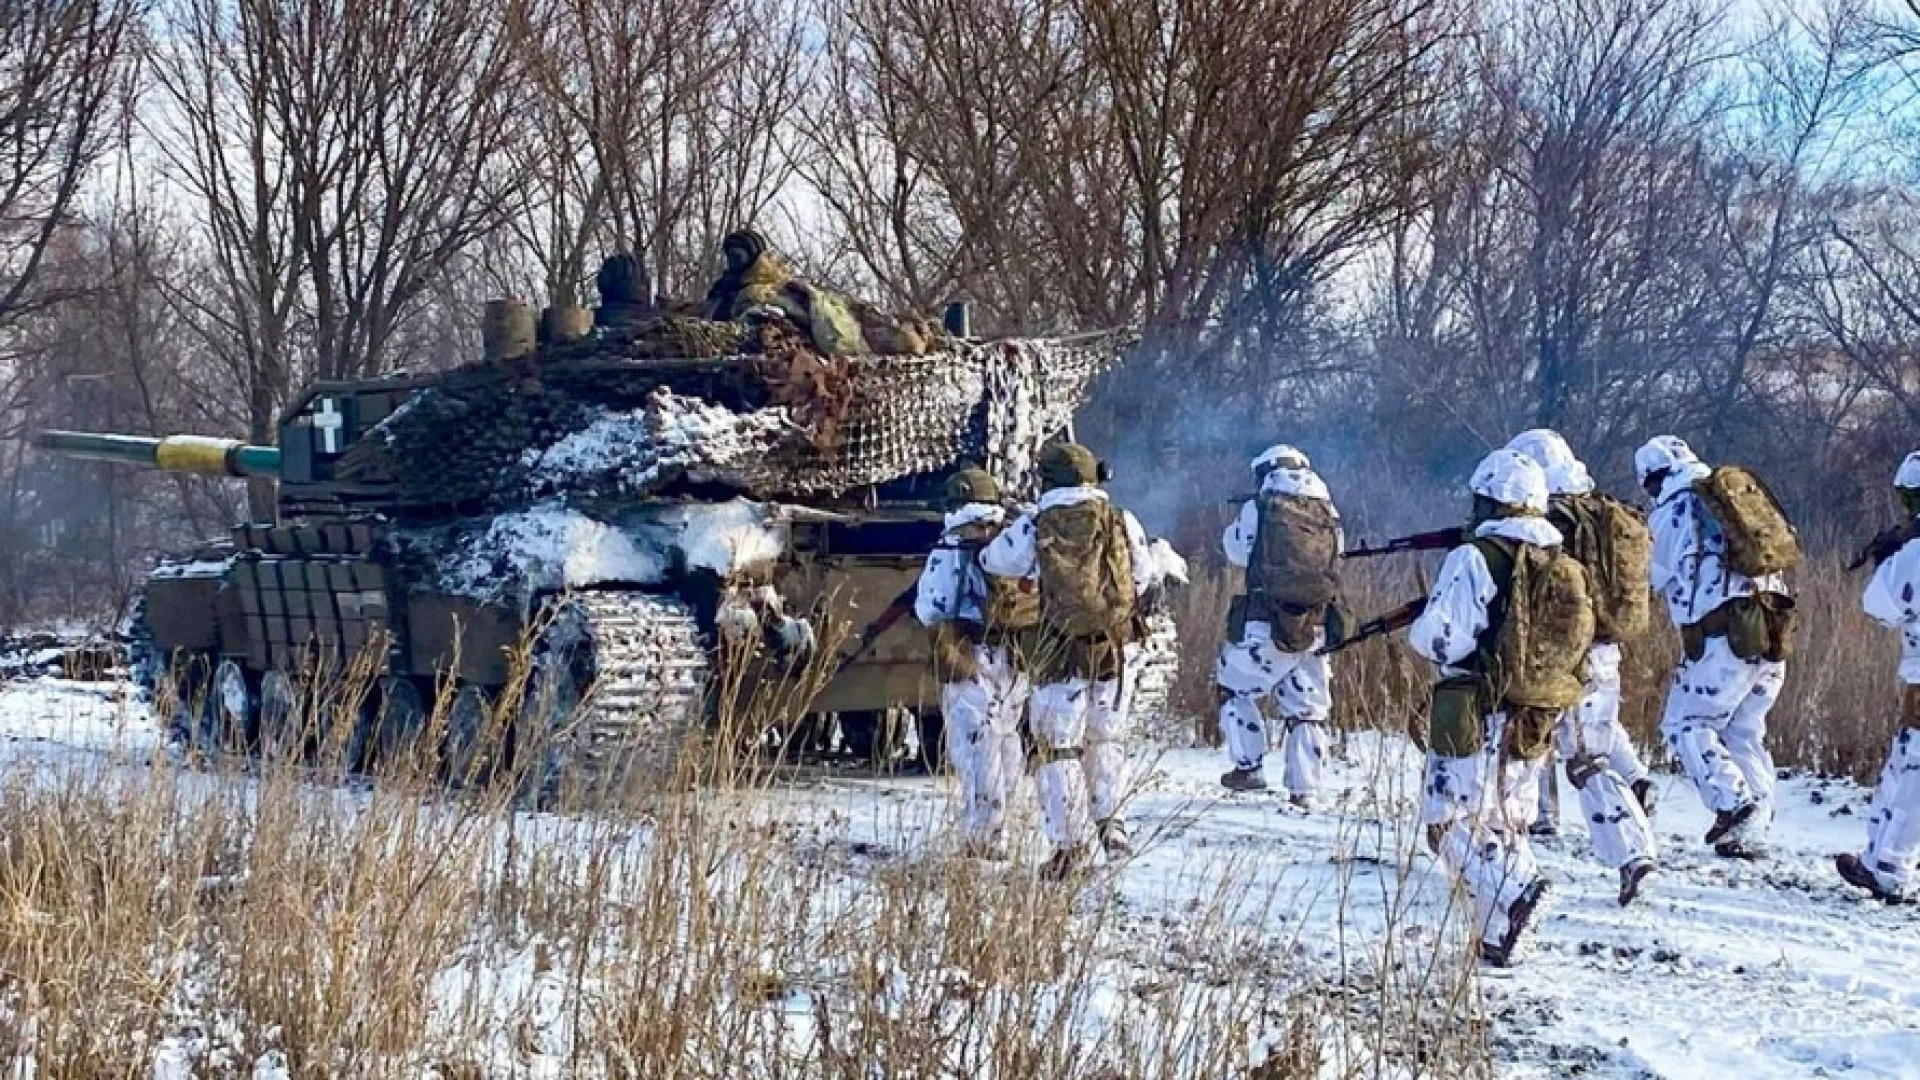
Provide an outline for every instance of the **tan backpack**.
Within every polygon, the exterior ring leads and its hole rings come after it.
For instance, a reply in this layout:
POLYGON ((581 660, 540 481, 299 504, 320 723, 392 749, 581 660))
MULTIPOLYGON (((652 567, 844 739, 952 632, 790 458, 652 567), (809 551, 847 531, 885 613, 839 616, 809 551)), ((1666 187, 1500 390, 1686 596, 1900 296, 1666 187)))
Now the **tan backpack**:
POLYGON ((1103 498, 1043 510, 1036 516, 1036 539, 1041 621, 1049 630, 1067 638, 1125 638, 1134 613, 1135 599, 1132 559, 1122 512, 1103 498))
POLYGON ((1755 577, 1792 570, 1802 560, 1795 530, 1774 495, 1756 475, 1738 466, 1719 466, 1692 487, 1722 531, 1726 542, 1725 565, 1744 576, 1755 577))
POLYGON ((1258 526, 1248 566, 1248 593, 1274 608, 1298 611, 1322 609, 1336 598, 1338 582, 1334 569, 1339 557, 1338 522, 1332 506, 1326 500, 1274 493, 1257 498, 1258 526))
POLYGON ((1650 619, 1650 569, 1652 545, 1650 530, 1637 510, 1603 493, 1565 496, 1556 502, 1566 539, 1563 549, 1586 569, 1596 625, 1595 638, 1603 642, 1620 642, 1644 632, 1650 619))
POLYGON ((1485 537, 1474 542, 1486 557, 1500 591, 1492 615, 1491 640, 1483 644, 1483 668, 1502 708, 1555 712, 1576 706, 1584 695, 1583 667, 1594 640, 1595 620, 1584 567, 1562 550, 1485 537))

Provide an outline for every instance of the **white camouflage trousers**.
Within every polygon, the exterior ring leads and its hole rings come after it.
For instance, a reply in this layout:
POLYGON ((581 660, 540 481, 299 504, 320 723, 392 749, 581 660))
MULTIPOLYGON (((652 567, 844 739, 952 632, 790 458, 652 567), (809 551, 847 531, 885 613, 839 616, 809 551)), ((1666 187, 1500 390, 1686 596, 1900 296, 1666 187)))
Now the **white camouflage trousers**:
POLYGON ((1435 852, 1461 883, 1474 906, 1474 927, 1484 941, 1497 941, 1506 936, 1508 911, 1539 873, 1526 834, 1536 809, 1537 789, 1548 760, 1501 759, 1504 713, 1489 718, 1484 751, 1469 758, 1447 758, 1429 755, 1422 808, 1422 824, 1440 832, 1435 852))
POLYGON ((1916 865, 1920 860, 1920 728, 1906 727, 1896 738, 1875 792, 1868 824, 1869 844, 1863 860, 1885 890, 1904 895, 1913 878, 1916 865))
POLYGON ((1716 813, 1733 811, 1753 801, 1761 807, 1745 830, 1749 836, 1763 836, 1772 819, 1775 772, 1773 759, 1765 744, 1767 715, 1778 697, 1785 675, 1785 663, 1742 660, 1734 655, 1725 636, 1709 638, 1699 660, 1683 660, 1674 677, 1661 724, 1663 736, 1682 763, 1707 809, 1716 813))
POLYGON ((1570 782, 1574 784, 1596 858, 1614 870, 1657 855, 1655 834, 1630 786, 1649 775, 1621 722, 1621 650, 1618 644, 1596 644, 1588 655, 1585 694, 1579 705, 1565 713, 1555 739, 1570 782))
POLYGON ((962 833, 969 844, 995 846, 1003 842, 1006 814, 1024 771, 1024 753, 1018 727, 1029 689, 1027 678, 1016 671, 1008 651, 1000 646, 977 645, 973 648, 978 670, 973 678, 943 684, 941 693, 948 761, 960 782, 962 833))
POLYGON ((1029 720, 1043 754, 1078 751, 1047 760, 1037 771, 1036 782, 1046 838, 1064 849, 1091 841, 1095 822, 1116 818, 1125 796, 1128 779, 1125 739, 1126 714, 1120 707, 1121 682, 1072 679, 1035 688, 1029 708, 1029 720))
MULTIPOLYGON (((1216 680, 1222 692, 1219 720, 1224 744, 1235 769, 1259 771, 1272 740, 1260 706, 1263 699, 1272 697, 1285 727, 1283 744, 1284 784, 1290 795, 1311 796, 1323 785, 1327 721, 1332 709, 1329 660, 1313 651, 1286 653, 1272 641, 1270 628, 1264 622, 1248 622, 1242 641, 1224 646, 1216 666, 1216 680)), ((1316 649, 1324 640, 1324 635, 1316 636, 1316 649)))

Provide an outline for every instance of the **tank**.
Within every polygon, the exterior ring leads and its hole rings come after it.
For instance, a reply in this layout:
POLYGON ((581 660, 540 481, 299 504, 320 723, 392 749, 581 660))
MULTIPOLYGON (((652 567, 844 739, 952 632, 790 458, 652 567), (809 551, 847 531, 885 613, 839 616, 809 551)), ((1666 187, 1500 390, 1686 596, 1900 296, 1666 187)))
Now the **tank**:
MULTIPOLYGON (((1067 428, 1093 382, 1130 341, 1124 333, 989 342, 918 325, 908 352, 829 352, 803 319, 767 306, 732 322, 609 303, 593 315, 548 312, 542 342, 514 344, 512 305, 490 305, 486 359, 451 370, 311 385, 283 411, 274 448, 195 436, 161 438, 46 431, 38 444, 50 452, 176 471, 277 479, 278 521, 246 524, 154 569, 130 622, 138 680, 152 693, 174 694, 179 735, 204 746, 255 745, 286 727, 315 671, 357 669, 375 685, 348 756, 362 764, 420 730, 438 693, 452 696, 442 748, 454 771, 481 743, 495 701, 517 693, 515 652, 532 646, 522 717, 539 716, 543 760, 530 765, 543 798, 569 783, 622 791, 727 700, 801 689, 806 721, 779 734, 867 755, 885 755, 886 731, 908 728, 929 753, 940 743, 926 637, 908 611, 920 567, 941 531, 938 491, 955 468, 979 463, 1015 493, 1030 493, 1031 464, 1044 443, 1067 428)), ((1136 685, 1142 709, 1158 708, 1171 670, 1172 638, 1163 620, 1136 685)))

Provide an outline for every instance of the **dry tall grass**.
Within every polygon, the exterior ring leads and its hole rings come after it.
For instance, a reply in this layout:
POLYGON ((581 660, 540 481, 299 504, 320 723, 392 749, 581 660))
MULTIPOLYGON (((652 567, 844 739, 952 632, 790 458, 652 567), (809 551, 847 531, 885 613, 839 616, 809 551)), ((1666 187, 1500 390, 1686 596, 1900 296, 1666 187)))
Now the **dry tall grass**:
MULTIPOLYGON (((1196 876, 1176 922, 1142 924, 1110 886, 1069 889, 1041 882, 1025 862, 1000 867, 949 857, 928 822, 903 815, 850 839, 846 823, 794 811, 807 794, 700 741, 644 797, 536 814, 522 810, 525 781, 506 768, 451 796, 432 736, 394 749, 369 781, 344 776, 365 692, 329 682, 303 694, 305 734, 270 744, 258 759, 223 758, 188 769, 163 752, 141 760, 81 754, 13 755, 0 764, 0 1056, 7 1075, 46 1078, 291 1076, 296 1077, 781 1077, 1260 1078, 1489 1076, 1485 1034, 1459 947, 1405 957, 1391 917, 1383 954, 1355 939, 1354 978, 1301 969, 1292 959, 1286 896, 1242 866, 1196 876)), ((737 731, 765 720, 740 702, 726 723, 737 731)), ((442 694, 425 731, 444 731, 451 695, 442 694)))

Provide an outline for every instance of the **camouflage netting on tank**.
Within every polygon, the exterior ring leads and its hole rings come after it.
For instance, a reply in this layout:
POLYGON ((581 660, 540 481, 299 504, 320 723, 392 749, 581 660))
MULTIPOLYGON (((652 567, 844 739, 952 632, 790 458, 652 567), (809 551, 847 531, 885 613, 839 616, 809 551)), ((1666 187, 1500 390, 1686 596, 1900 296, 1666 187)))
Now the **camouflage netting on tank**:
MULTIPOLYGON (((653 494, 683 482, 720 485, 757 497, 832 495, 974 460, 1021 489, 1042 442, 1065 427, 1098 373, 1113 362, 1123 341, 1114 336, 1058 341, 954 342, 945 351, 922 356, 823 357, 775 334, 762 334, 760 354, 661 360, 623 354, 631 338, 543 354, 536 362, 463 368, 428 386, 348 450, 335 476, 401 508, 480 504, 500 510, 536 499, 653 494)), ((643 342, 634 351, 649 352, 660 343, 643 342)))

